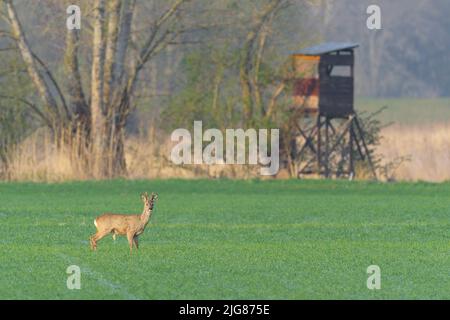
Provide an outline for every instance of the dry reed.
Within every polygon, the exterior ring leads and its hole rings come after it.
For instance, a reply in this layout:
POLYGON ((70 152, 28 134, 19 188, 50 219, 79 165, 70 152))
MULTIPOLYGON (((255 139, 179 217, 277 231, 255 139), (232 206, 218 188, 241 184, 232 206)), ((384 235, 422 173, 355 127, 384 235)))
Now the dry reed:
MULTIPOLYGON (((382 164, 392 163, 403 157, 408 157, 409 161, 403 161, 400 166, 390 173, 392 179, 414 181, 421 180, 438 182, 450 179, 450 125, 436 124, 425 126, 392 126, 382 130, 383 139, 376 152, 383 157, 382 164)), ((7 173, 3 167, 3 176, 10 180, 17 181, 59 181, 92 179, 85 167, 85 162, 81 158, 78 151, 83 142, 78 142, 69 147, 60 141, 55 141, 46 130, 39 130, 15 147, 8 154, 9 163, 7 173)), ((203 177, 218 178, 222 177, 237 178, 244 178, 259 177, 257 166, 201 165, 195 165, 181 166, 172 164, 169 159, 173 143, 167 135, 150 129, 148 133, 126 138, 125 153, 128 174, 127 178, 133 179, 156 178, 199 178, 203 177)))
POLYGON ((382 130, 381 134, 383 137, 382 142, 377 151, 382 157, 384 163, 390 162, 401 157, 406 157, 410 159, 402 163, 394 173, 395 180, 419 181, 418 180, 437 182, 450 180, 450 124, 431 124, 429 125, 420 125, 412 126, 396 125, 388 127, 382 130))

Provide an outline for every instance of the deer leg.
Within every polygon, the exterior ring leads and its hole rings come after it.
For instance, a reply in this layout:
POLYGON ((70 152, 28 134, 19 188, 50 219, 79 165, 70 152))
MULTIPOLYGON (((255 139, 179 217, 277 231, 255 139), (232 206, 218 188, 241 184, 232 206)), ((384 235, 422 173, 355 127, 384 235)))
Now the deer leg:
POLYGON ((134 244, 136 249, 139 249, 138 236, 134 236, 133 241, 134 244))
POLYGON ((91 239, 91 248, 94 250, 96 250, 97 246, 97 241, 98 241, 104 237, 111 232, 107 231, 101 231, 103 232, 97 231, 97 233, 92 236, 91 239))
POLYGON ((97 230, 97 233, 93 234, 90 238, 90 242, 91 248, 92 250, 96 250, 97 246, 97 242, 99 233, 97 230))
POLYGON ((91 250, 96 250, 96 242, 94 241, 95 235, 95 234, 90 237, 90 242, 91 250))
POLYGON ((129 244, 130 250, 130 254, 132 253, 133 241, 135 234, 133 232, 129 232, 127 233, 127 237, 129 244))

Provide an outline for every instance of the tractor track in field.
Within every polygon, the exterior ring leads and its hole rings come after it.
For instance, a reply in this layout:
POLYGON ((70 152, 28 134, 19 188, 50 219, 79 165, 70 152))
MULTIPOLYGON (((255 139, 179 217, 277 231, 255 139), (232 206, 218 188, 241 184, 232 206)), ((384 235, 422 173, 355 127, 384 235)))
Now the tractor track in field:
MULTIPOLYGON (((100 273, 95 271, 91 268, 84 264, 79 266, 84 274, 88 275, 95 279, 99 284, 106 288, 108 288, 115 293, 117 293, 123 296, 129 300, 142 300, 142 298, 136 296, 130 293, 123 285, 115 283, 107 279, 100 273)), ((78 260, 77 258, 64 254, 58 254, 59 258, 60 257, 70 265, 75 264, 74 261, 78 260)))

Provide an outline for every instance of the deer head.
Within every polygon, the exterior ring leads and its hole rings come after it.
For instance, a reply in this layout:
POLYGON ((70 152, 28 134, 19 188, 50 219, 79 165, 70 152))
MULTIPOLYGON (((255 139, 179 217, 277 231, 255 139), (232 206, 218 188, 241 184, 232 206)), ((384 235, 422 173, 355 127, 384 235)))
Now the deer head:
POLYGON ((147 192, 141 194, 141 198, 144 203, 144 208, 148 210, 152 210, 154 206, 155 201, 158 199, 158 195, 156 193, 152 193, 150 197, 147 192))

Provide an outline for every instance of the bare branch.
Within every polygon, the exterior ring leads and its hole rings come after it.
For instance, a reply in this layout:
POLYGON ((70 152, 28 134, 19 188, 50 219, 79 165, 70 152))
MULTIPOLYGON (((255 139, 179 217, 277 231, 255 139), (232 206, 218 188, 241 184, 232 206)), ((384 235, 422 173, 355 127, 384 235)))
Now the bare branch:
POLYGON ((53 128, 51 121, 45 116, 43 112, 39 110, 36 105, 29 101, 23 98, 16 97, 12 96, 4 95, 0 95, 0 98, 14 100, 21 102, 30 107, 32 111, 34 111, 45 123, 49 128, 53 128))
POLYGON ((162 36, 157 40, 157 44, 153 44, 159 31, 161 26, 170 18, 175 14, 177 10, 181 5, 190 0, 177 0, 172 6, 163 13, 159 19, 155 22, 149 37, 148 38, 143 47, 140 51, 139 62, 136 68, 141 69, 143 65, 147 62, 152 53, 155 49, 167 36, 171 32, 167 29, 162 36))
POLYGON ((287 83, 283 82, 276 87, 268 105, 268 107, 265 116, 268 119, 270 119, 274 113, 275 112, 276 102, 277 100, 283 92, 286 86, 286 84, 287 83))
POLYGON ((59 96, 65 112, 66 116, 70 121, 71 117, 71 114, 69 110, 64 96, 61 89, 56 80, 49 69, 46 65, 35 53, 31 51, 32 54, 34 58, 41 66, 44 69, 45 73, 48 77, 55 88, 59 96))

